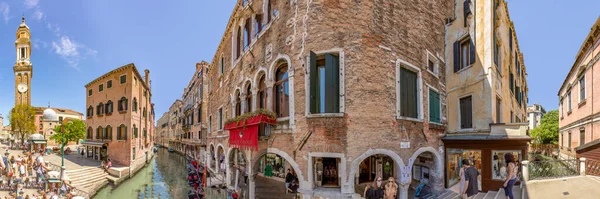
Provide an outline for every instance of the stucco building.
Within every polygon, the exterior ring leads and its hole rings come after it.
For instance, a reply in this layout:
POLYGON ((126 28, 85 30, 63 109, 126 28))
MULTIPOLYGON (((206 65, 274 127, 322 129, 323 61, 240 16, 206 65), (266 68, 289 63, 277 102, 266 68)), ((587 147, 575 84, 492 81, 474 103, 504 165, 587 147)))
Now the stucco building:
POLYGON ((527 107, 527 114, 529 125, 529 129, 531 130, 541 125, 541 120, 546 111, 540 104, 534 104, 532 105, 527 107))
MULTIPOLYGON (((168 146, 191 157, 201 160, 201 154, 204 154, 206 150, 206 135, 207 131, 206 114, 206 110, 203 106, 207 103, 207 96, 203 94, 206 86, 207 88, 206 74, 208 71, 209 64, 205 61, 196 64, 196 69, 187 86, 183 89, 182 100, 174 102, 172 109, 175 111, 164 114, 170 114, 178 120, 175 130, 175 134, 172 134, 171 140, 168 146), (180 107, 177 109, 174 107, 180 107)), ((162 115, 165 117, 163 125, 168 126, 166 116, 162 115)))
POLYGON ((151 100, 152 96, 150 83, 149 70, 144 70, 144 76, 141 76, 134 64, 128 64, 111 71, 97 78, 86 85, 86 119, 87 129, 86 140, 82 143, 87 149, 87 156, 96 159, 106 159, 107 157, 119 164, 129 166, 135 161, 149 158, 153 144, 154 132, 154 108, 151 100))
POLYGON ((452 16, 453 1, 420 1, 416 2, 394 1, 277 1, 261 0, 245 1, 239 0, 233 11, 224 34, 212 60, 208 74, 208 113, 209 171, 218 179, 223 178, 230 187, 238 186, 236 174, 244 174, 236 168, 245 168, 249 174, 247 193, 250 198, 260 198, 261 184, 255 182, 269 180, 282 181, 288 168, 297 175, 303 197, 348 198, 362 194, 366 184, 374 182, 375 176, 392 177, 400 184, 399 195, 407 199, 410 185, 416 186, 420 181, 428 180, 433 191, 440 191, 444 188, 443 145, 439 138, 444 134, 447 124, 445 95, 448 87, 445 83, 448 60, 444 60, 446 19, 452 16), (239 126, 233 120, 247 121, 260 118, 266 112, 274 112, 275 118, 239 126))
POLYGON ((528 127, 526 111, 528 90, 526 69, 519 46, 514 25, 510 18, 507 5, 504 0, 489 1, 475 0, 458 0, 455 5, 453 20, 446 25, 445 49, 446 65, 446 82, 448 114, 448 125, 446 136, 442 137, 445 147, 445 176, 447 188, 458 185, 459 179, 458 174, 462 159, 468 159, 480 172, 480 189, 485 192, 489 190, 496 191, 502 187, 506 173, 502 172, 505 153, 513 153, 519 161, 527 157, 527 144, 531 139, 528 133, 528 127))
POLYGON ((600 117, 600 110, 594 110, 594 107, 600 107, 600 83, 596 83, 600 74, 600 64, 598 63, 600 48, 600 16, 592 27, 590 31, 576 55, 576 58, 558 93, 559 101, 559 142, 561 155, 573 157, 585 157, 591 159, 600 160, 600 140, 600 126, 597 122, 600 117))
MULTIPOLYGON (((47 142, 48 146, 53 146, 58 145, 54 141, 49 138, 55 133, 54 128, 62 123, 63 119, 69 118, 73 119, 84 120, 82 113, 70 109, 56 108, 50 108, 54 110, 58 118, 58 122, 49 122, 43 121, 43 111, 50 107, 34 107, 36 113, 34 118, 35 118, 36 133, 43 135, 47 142)), ((74 144, 74 142, 70 142, 69 144, 74 144)))

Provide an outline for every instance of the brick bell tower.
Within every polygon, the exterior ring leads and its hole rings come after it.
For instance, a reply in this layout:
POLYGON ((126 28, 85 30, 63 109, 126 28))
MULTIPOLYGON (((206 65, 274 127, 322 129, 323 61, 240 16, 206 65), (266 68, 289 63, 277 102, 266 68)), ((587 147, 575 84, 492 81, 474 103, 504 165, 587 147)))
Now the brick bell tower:
POLYGON ((32 68, 32 64, 30 60, 31 51, 31 47, 30 32, 29 27, 25 23, 25 19, 26 18, 22 17, 22 22, 19 26, 16 33, 16 39, 15 43, 16 53, 16 62, 13 68, 15 76, 15 105, 22 104, 26 104, 31 105, 31 88, 32 68))

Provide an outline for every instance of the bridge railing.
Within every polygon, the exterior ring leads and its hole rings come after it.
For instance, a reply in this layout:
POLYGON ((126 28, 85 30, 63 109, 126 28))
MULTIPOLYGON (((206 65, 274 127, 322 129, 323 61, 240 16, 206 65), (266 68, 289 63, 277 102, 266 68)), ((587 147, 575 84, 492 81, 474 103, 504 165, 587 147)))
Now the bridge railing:
POLYGON ((558 178, 572 176, 576 176, 580 175, 579 160, 575 159, 571 159, 569 160, 554 160, 536 161, 532 161, 527 164, 528 168, 529 180, 538 180, 545 179, 558 178))

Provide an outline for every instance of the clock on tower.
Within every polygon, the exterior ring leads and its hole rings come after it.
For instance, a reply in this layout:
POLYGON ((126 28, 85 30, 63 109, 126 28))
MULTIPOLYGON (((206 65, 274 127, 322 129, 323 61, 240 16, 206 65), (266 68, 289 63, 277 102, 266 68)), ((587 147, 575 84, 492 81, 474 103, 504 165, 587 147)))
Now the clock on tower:
POLYGON ((16 39, 15 43, 16 53, 16 62, 13 68, 15 76, 15 105, 22 104, 31 104, 31 92, 32 64, 30 60, 31 51, 31 47, 30 32, 29 27, 25 24, 25 20, 23 16, 22 22, 19 26, 16 33, 16 39))

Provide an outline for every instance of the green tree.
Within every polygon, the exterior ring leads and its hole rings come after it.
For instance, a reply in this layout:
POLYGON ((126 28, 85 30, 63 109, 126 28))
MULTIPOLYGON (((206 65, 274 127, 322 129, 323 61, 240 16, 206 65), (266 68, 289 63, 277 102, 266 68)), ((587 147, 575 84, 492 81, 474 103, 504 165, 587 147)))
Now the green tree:
POLYGON ((56 133, 49 138, 57 143, 62 144, 63 144, 63 146, 70 142, 77 142, 80 140, 85 138, 86 129, 86 124, 81 120, 75 119, 71 119, 73 120, 69 121, 65 124, 63 124, 55 126, 54 131, 56 133), (63 142, 63 135, 64 137, 64 145, 63 142))
POLYGON ((10 122, 11 127, 13 132, 13 136, 14 136, 21 140, 21 143, 23 143, 27 135, 32 134, 35 130, 35 110, 32 106, 25 104, 19 104, 14 107, 9 114, 10 122))
POLYGON ((558 110, 553 110, 546 113, 542 118, 540 126, 537 127, 531 131, 531 135, 533 139, 534 143, 543 144, 558 144, 558 110))

